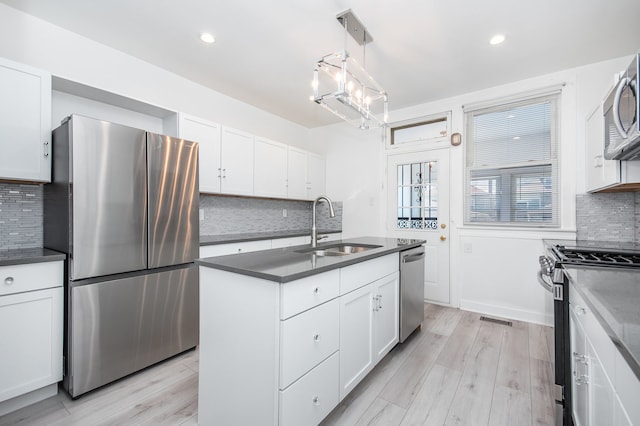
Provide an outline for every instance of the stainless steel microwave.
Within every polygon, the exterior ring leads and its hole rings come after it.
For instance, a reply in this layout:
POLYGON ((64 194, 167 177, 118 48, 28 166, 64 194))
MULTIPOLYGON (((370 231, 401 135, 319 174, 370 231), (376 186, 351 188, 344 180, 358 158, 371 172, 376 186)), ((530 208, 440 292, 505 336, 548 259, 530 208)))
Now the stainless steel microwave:
POLYGON ((640 99, 638 92, 640 88, 639 75, 639 60, 640 54, 636 54, 630 66, 622 74, 618 82, 603 101, 603 109, 605 129, 605 136, 604 155, 605 159, 627 160, 640 160, 640 127, 638 118, 640 113, 640 99))

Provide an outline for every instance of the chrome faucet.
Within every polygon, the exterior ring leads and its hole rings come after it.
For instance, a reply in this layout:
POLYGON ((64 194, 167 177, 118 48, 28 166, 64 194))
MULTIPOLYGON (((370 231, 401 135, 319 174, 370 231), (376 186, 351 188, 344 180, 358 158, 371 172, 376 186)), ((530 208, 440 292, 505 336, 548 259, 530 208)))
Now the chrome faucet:
POLYGON ((331 201, 328 197, 324 196, 320 196, 314 200, 312 210, 312 217, 311 240, 311 247, 316 247, 319 239, 327 238, 327 236, 322 236, 318 237, 317 233, 316 218, 316 207, 318 202, 323 200, 327 202, 329 206, 329 214, 331 218, 335 217, 335 213, 331 201))

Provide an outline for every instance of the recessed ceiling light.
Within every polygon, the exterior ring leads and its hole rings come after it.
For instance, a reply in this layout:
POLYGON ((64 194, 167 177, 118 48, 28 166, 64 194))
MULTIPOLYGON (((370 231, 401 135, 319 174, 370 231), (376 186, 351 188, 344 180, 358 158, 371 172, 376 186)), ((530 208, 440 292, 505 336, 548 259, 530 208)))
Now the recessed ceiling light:
POLYGON ((215 38, 212 34, 208 33, 202 33, 200 36, 200 38, 203 42, 208 43, 210 44, 215 43, 215 38))
POLYGON ((505 41, 506 37, 502 34, 496 34, 491 38, 490 43, 492 45, 496 45, 501 43, 505 41))
POLYGON ((520 136, 515 136, 514 135, 513 140, 519 140, 520 138, 520 136))

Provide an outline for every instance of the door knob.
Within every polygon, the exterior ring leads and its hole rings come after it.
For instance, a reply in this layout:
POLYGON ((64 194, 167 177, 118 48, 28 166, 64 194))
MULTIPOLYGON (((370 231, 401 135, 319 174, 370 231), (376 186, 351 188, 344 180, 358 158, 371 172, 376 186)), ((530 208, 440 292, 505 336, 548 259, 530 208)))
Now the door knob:
POLYGON ((448 238, 444 235, 441 235, 440 238, 441 241, 444 241, 448 238))
POLYGON ((443 223, 439 226, 443 229, 445 229, 447 225, 443 223))

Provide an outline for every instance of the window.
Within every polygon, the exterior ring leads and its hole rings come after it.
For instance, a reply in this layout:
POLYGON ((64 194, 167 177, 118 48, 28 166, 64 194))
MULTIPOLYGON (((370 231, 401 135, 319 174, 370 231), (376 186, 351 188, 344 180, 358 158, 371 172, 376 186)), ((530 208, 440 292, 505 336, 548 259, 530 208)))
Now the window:
POLYGON ((436 140, 446 138, 449 134, 449 130, 450 112, 408 120, 401 122, 391 123, 389 134, 390 139, 389 144, 393 147, 403 146, 402 145, 436 140))
POLYGON ((438 218, 437 161, 401 164, 397 165, 397 198, 397 228, 402 229, 437 229, 438 218))
POLYGON ((465 223, 514 226, 557 227, 559 223, 557 148, 558 144, 558 112, 559 92, 548 95, 488 108, 465 109, 466 130, 467 134, 466 171, 465 223))

